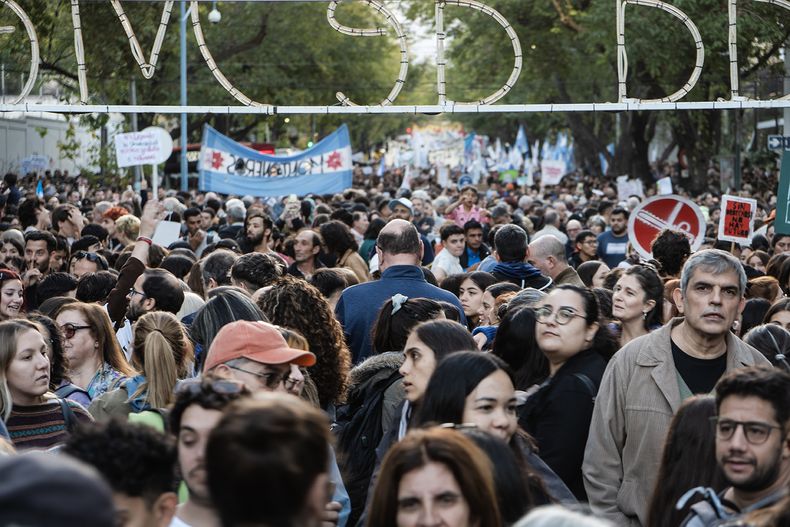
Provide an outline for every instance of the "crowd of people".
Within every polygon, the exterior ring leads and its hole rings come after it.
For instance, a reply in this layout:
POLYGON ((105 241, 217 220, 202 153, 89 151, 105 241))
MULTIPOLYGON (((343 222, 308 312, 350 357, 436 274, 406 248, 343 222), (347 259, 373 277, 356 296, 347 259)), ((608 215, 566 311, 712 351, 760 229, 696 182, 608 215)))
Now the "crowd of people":
POLYGON ((376 186, 333 194, 267 199, 211 193, 92 188, 82 179, 47 173, 27 178, 5 175, 0 207, 0 525, 111 525, 172 527, 311 526, 582 527, 779 526, 790 522, 790 235, 774 232, 775 197, 770 189, 757 189, 756 231, 748 246, 716 240, 720 196, 709 191, 694 197, 708 222, 707 236, 695 252, 687 233, 664 228, 652 242, 652 259, 642 259, 629 242, 628 220, 641 198, 618 196, 615 185, 574 182, 546 189, 488 183, 444 189, 418 177, 411 189, 376 186), (158 245, 164 221, 180 224, 179 238, 165 246, 158 245))

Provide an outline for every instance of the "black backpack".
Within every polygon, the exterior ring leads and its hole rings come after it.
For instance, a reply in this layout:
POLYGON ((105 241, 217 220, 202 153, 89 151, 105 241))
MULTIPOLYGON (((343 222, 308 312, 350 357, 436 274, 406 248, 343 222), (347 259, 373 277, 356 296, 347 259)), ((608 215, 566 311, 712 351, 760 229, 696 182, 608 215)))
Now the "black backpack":
POLYGON ((336 417, 331 429, 337 437, 338 462, 346 489, 351 501, 352 511, 347 525, 354 525, 365 507, 369 482, 376 464, 376 449, 383 436, 382 425, 383 404, 385 391, 402 377, 396 368, 390 375, 364 384, 350 393, 346 404, 339 406, 336 411, 336 417))

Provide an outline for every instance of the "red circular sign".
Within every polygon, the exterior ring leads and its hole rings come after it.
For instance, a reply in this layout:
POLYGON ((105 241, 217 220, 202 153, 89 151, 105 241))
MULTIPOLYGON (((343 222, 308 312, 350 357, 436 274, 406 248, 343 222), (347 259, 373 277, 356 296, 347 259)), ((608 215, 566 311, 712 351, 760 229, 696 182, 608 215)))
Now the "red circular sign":
POLYGON ((699 207, 688 199, 675 195, 664 195, 651 198, 643 202, 635 209, 630 214, 628 227, 630 240, 635 250, 645 259, 652 258, 652 242, 661 231, 666 228, 684 232, 689 238, 692 251, 696 251, 704 241, 706 226, 706 221, 699 207))

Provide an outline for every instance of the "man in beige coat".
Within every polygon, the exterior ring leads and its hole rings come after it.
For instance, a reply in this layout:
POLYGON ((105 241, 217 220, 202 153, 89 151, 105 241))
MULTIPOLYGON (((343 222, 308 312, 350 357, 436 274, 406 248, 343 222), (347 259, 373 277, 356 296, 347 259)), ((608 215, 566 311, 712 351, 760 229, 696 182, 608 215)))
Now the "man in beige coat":
POLYGON ((768 362, 759 352, 744 343, 729 331, 743 307, 746 277, 740 262, 730 254, 719 250, 704 250, 693 255, 687 260, 682 271, 680 289, 674 292, 674 300, 684 315, 652 333, 634 340, 617 352, 608 365, 597 396, 583 466, 585 488, 594 511, 619 526, 645 525, 649 502, 655 485, 664 443, 671 419, 683 400, 696 393, 710 393, 725 371, 768 362))

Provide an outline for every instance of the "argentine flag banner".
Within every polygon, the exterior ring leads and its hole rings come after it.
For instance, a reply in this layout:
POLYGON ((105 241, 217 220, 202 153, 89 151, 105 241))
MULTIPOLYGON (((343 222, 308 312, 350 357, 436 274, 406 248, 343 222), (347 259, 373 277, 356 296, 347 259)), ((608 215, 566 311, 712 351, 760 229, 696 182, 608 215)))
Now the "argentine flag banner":
POLYGON ((345 124, 311 148, 291 156, 266 155, 238 143, 205 124, 199 162, 200 190, 217 192, 223 194, 250 195, 258 197, 276 197, 294 194, 302 196, 310 193, 327 194, 342 192, 352 186, 352 155, 348 129, 345 124))

